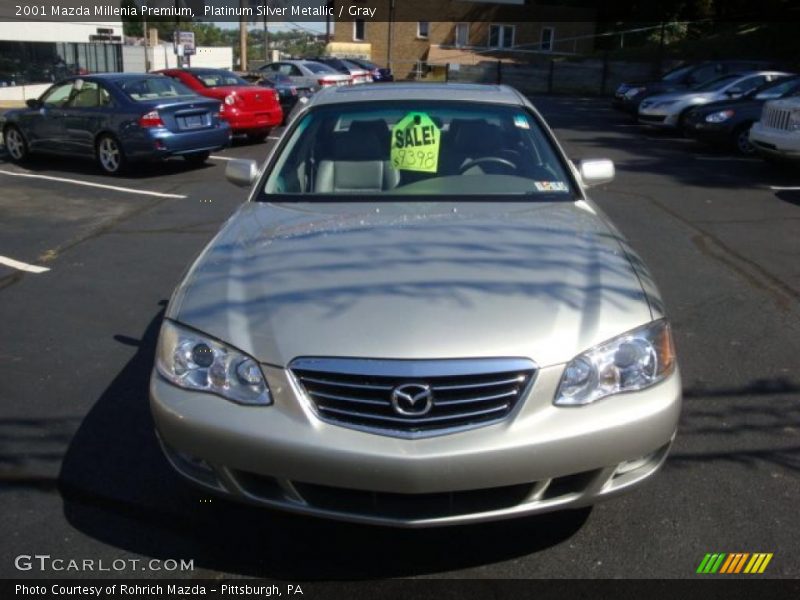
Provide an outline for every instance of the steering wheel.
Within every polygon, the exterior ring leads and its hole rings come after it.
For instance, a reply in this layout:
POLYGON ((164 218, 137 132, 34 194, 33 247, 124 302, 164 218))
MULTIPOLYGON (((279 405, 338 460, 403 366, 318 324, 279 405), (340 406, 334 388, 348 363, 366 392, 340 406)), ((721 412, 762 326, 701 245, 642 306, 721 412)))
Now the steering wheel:
POLYGON ((485 163, 497 163, 516 171, 518 166, 509 160, 499 157, 489 156, 480 158, 467 160, 459 169, 459 175, 463 174, 467 170, 472 167, 485 163))

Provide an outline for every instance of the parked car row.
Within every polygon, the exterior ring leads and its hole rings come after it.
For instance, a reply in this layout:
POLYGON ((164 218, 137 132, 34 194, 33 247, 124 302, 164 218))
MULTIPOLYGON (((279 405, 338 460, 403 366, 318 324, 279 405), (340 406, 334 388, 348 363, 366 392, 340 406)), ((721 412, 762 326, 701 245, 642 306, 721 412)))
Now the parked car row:
POLYGON ((67 77, 51 86, 40 98, 28 100, 27 107, 6 112, 0 121, 6 151, 12 160, 22 162, 33 152, 92 157, 105 174, 115 175, 123 172, 130 162, 180 156, 195 164, 202 164, 212 152, 229 145, 232 135, 242 134, 255 142, 263 141, 273 128, 281 125, 297 103, 321 88, 392 80, 391 72, 366 61, 317 56, 313 59, 287 60, 269 64, 261 68, 254 83, 226 69, 196 68, 163 69, 152 73, 110 73, 67 77))
POLYGON ((685 135, 707 143, 727 146, 743 155, 760 154, 768 158, 800 158, 800 76, 785 71, 761 68, 753 69, 754 61, 724 61, 685 66, 666 74, 659 82, 623 83, 617 90, 612 104, 615 108, 635 113, 640 124, 649 128, 673 129, 685 135), (709 79, 704 78, 710 74, 717 75, 709 79))

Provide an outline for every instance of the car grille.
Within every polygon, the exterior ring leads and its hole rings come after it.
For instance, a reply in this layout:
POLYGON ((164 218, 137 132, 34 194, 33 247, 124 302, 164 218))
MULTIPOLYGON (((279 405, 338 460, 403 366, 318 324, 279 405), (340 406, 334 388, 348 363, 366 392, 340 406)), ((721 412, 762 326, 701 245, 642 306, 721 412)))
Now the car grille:
POLYGON ((762 124, 766 127, 782 130, 789 130, 792 111, 790 110, 784 110, 766 105, 764 108, 761 120, 762 124))
POLYGON ((398 360, 317 359, 310 358, 294 360, 289 368, 321 419, 344 426, 404 437, 431 435, 494 423, 508 416, 524 393, 536 370, 535 363, 526 359, 434 360, 428 361, 398 360))

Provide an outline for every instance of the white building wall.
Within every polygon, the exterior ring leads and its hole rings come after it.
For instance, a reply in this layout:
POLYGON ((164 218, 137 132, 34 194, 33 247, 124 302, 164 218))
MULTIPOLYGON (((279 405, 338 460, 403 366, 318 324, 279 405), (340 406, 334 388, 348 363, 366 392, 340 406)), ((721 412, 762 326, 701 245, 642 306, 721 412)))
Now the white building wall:
MULTIPOLYGON (((199 67, 232 69, 233 63, 233 49, 229 47, 197 47, 197 53, 191 57, 191 67, 199 67)), ((156 70, 168 68, 174 68, 178 66, 177 59, 171 44, 155 46, 147 48, 150 65, 150 70, 156 70)), ((123 49, 123 71, 128 72, 145 72, 145 46, 125 45, 123 49)))
POLYGON ((97 35, 97 28, 108 29, 113 29, 113 36, 123 36, 123 27, 121 21, 62 22, 8 21, 0 21, 0 41, 56 42, 79 42, 86 43, 90 42, 90 35, 97 35))

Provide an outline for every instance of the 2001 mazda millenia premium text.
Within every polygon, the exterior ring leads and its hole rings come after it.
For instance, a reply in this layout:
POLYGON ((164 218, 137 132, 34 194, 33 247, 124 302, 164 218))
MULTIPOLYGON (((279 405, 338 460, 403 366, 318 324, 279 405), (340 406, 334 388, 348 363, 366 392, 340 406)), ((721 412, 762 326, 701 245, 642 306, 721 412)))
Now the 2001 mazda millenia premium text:
POLYGON ((332 88, 320 93, 295 117, 260 171, 253 162, 229 162, 229 179, 253 187, 250 197, 202 252, 172 296, 160 335, 151 387, 151 407, 166 456, 177 471, 200 485, 245 501, 307 514, 370 523, 418 527, 506 518, 590 504, 637 485, 659 469, 675 435, 681 400, 681 386, 670 330, 657 289, 641 260, 585 193, 586 187, 613 179, 613 163, 604 159, 569 163, 540 115, 524 97, 508 87, 448 84, 402 84, 332 88))

